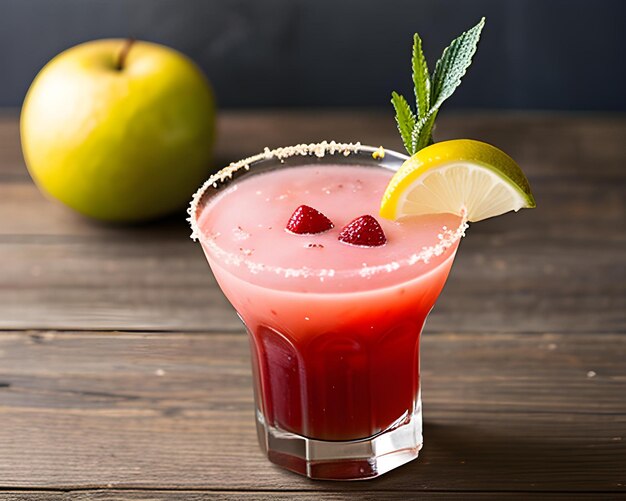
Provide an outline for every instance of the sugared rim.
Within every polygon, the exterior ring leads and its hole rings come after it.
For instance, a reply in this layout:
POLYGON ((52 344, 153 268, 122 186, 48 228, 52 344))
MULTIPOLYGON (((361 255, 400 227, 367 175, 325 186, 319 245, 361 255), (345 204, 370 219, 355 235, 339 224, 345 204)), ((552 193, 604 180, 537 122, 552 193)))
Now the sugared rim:
POLYGON ((198 209, 207 189, 212 188, 219 188, 219 184, 232 178, 235 173, 242 169, 248 171, 255 162, 274 159, 282 161, 290 157, 314 155, 319 158, 329 155, 341 154, 345 156, 358 153, 368 153, 382 157, 388 153, 401 161, 410 158, 392 150, 386 150, 381 147, 364 146, 359 143, 342 143, 324 141, 320 143, 303 144, 273 149, 265 148, 263 152, 230 164, 211 176, 195 193, 187 211, 189 215, 188 219, 192 230, 191 237, 194 241, 200 239, 215 255, 220 257, 223 264, 238 266, 244 265, 252 273, 270 272, 282 275, 287 278, 292 277, 316 277, 322 280, 338 276, 359 274, 365 278, 381 272, 392 272, 404 266, 411 266, 421 262, 427 263, 434 257, 439 256, 463 237, 468 226, 466 215, 462 214, 459 226, 451 229, 444 226, 437 236, 438 244, 422 247, 419 251, 399 260, 383 264, 338 272, 332 269, 294 268, 287 268, 262 264, 224 250, 208 235, 204 235, 198 225, 198 209))
POLYGON ((263 152, 230 164, 211 176, 195 193, 187 211, 189 215, 188 220, 191 226, 191 238, 195 241, 201 237, 201 231, 197 223, 197 209, 206 190, 212 187, 217 189, 220 183, 232 178, 233 174, 241 169, 249 170, 252 164, 260 161, 273 159, 282 160, 296 156, 305 156, 314 155, 320 159, 328 154, 341 154, 345 156, 362 151, 373 152, 379 150, 370 146, 362 146, 360 142, 352 143, 338 143, 334 141, 324 141, 320 143, 300 144, 294 146, 282 147, 271 150, 266 147, 263 152))

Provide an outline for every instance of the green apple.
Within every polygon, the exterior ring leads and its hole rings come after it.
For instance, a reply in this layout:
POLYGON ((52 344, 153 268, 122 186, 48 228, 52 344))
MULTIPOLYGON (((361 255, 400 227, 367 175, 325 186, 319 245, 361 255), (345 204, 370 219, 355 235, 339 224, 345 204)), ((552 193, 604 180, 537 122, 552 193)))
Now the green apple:
POLYGON ((215 128, 215 105, 209 82, 193 62, 175 50, 152 43, 111 39, 88 42, 71 48, 52 59, 38 74, 27 93, 21 115, 21 142, 26 163, 33 178, 41 190, 81 213, 105 221, 134 222, 156 218, 183 207, 209 172, 215 128))

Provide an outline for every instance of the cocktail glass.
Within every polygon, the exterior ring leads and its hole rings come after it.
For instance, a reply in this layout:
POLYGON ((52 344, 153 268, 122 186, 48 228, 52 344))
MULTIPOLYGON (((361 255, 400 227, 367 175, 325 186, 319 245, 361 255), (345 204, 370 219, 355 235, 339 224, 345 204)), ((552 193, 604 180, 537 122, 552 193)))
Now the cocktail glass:
MULTIPOLYGON (((198 226, 198 219, 205 210, 215 210, 211 203, 217 194, 248 177, 278 169, 315 165, 365 166, 369 168, 397 170, 407 157, 387 149, 382 156, 379 150, 369 146, 324 143, 269 151, 227 167, 211 178, 196 194, 189 211, 194 235, 199 239, 218 283, 246 326, 250 341, 258 441, 271 462, 311 478, 346 480, 373 478, 416 458, 422 446, 422 417, 419 366, 419 343, 422 327, 445 283, 466 224, 460 219, 458 227, 439 237, 439 246, 421 248, 404 262, 392 266, 410 266, 421 259, 427 263, 429 257, 438 256, 437 264, 421 266, 415 275, 381 286, 373 279, 365 289, 326 292, 318 286, 315 292, 295 292, 285 288, 267 287, 233 274, 224 263, 229 259, 198 226), (286 313, 277 318, 276 310, 286 313)), ((301 271, 312 281, 323 281, 329 270, 287 270, 292 274, 301 271)), ((343 271, 346 281, 354 280, 363 269, 343 271)), ((254 274, 283 272, 270 267, 261 267, 254 274)))

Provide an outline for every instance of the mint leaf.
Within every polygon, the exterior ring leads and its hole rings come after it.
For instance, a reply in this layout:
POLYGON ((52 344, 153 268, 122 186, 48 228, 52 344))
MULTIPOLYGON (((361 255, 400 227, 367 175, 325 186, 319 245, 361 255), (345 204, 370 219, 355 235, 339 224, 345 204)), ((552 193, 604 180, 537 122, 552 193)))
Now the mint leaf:
POLYGON ((472 58, 476 51, 481 32, 485 23, 485 18, 483 17, 476 26, 465 32, 453 41, 443 52, 441 58, 437 61, 432 80, 431 97, 432 107, 438 109, 444 101, 452 95, 461 82, 462 78, 465 74, 472 61, 472 58))
POLYGON ((423 53, 422 46, 422 41, 417 32, 414 36, 414 40, 412 56, 412 72, 417 109, 417 117, 422 118, 426 116, 430 108, 430 79, 426 60, 423 53))
POLYGON ((412 145, 412 134, 415 128, 416 122, 416 118, 408 103, 405 98, 394 91, 392 94, 392 99, 391 101, 395 109, 397 126, 403 141, 405 147, 408 153, 412 155, 414 153, 412 145))
POLYGON ((485 21, 484 16, 478 24, 455 39, 443 52, 441 57, 437 62, 432 77, 429 78, 427 63, 422 50, 422 41, 418 34, 414 35, 412 58, 412 72, 417 114, 416 116, 404 97, 392 91, 392 103, 396 112, 396 121, 405 147, 410 156, 433 142, 432 135, 434 123, 440 108, 444 101, 451 96, 459 85, 471 63, 476 50, 485 21))
POLYGON ((426 116, 417 121, 411 135, 411 143, 412 151, 411 155, 417 152, 427 146, 433 143, 432 135, 432 131, 438 110, 433 108, 426 116))

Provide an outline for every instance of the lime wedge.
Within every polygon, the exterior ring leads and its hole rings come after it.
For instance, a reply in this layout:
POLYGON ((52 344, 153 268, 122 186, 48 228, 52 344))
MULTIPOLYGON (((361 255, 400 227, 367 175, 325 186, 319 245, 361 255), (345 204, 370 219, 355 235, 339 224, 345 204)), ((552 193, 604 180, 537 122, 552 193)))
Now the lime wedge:
POLYGON ((380 216, 394 220, 404 216, 438 213, 449 213, 466 216, 469 221, 478 221, 523 208, 532 208, 536 206, 527 178, 514 160, 502 151, 489 144, 473 140, 461 139, 436 143, 421 150, 407 160, 395 174, 388 185, 381 202, 380 216))

